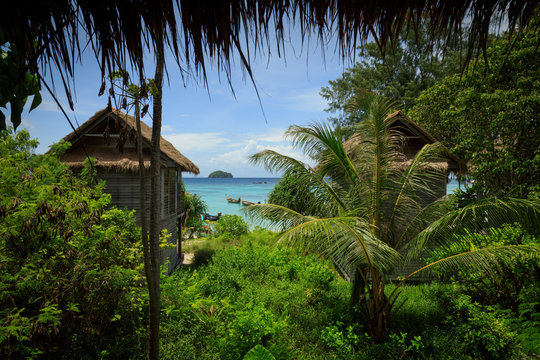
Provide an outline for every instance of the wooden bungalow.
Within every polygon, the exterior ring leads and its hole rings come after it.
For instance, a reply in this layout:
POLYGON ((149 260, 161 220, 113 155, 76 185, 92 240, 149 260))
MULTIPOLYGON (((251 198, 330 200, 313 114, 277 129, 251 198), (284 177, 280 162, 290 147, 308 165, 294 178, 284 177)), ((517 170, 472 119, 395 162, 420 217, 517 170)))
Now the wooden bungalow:
MULTIPOLYGON (((98 112, 78 128, 76 132, 72 132, 63 139, 72 144, 60 160, 76 171, 80 170, 87 156, 94 157, 98 177, 106 181, 105 191, 111 195, 111 204, 121 208, 134 209, 138 224, 140 224, 140 202, 139 167, 136 146, 136 123, 135 118, 117 110, 108 111, 104 109, 98 112)), ((181 228, 179 219, 184 213, 184 193, 182 187, 182 172, 190 172, 199 175, 199 168, 179 152, 170 142, 161 137, 161 228, 166 230, 170 235, 169 242, 177 244, 176 249, 168 248, 162 251, 162 261, 169 261, 168 270, 169 274, 177 266, 181 258, 180 238, 181 228)), ((150 160, 151 127, 141 122, 141 129, 143 140, 143 152, 144 162, 147 173, 147 195, 150 190, 150 178, 149 174, 150 160)), ((146 206, 149 210, 149 199, 146 206)))

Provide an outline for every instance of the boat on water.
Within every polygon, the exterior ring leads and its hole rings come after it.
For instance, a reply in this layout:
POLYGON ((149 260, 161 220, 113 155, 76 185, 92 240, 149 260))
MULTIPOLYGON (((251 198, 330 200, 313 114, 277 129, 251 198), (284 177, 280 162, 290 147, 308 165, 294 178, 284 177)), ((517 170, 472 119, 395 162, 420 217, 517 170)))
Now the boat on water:
POLYGON ((218 221, 220 218, 222 214, 223 213, 218 213, 217 215, 213 215, 206 213, 205 213, 203 217, 203 220, 214 221, 218 221))
POLYGON ((255 205, 255 203, 249 201, 241 200, 242 205, 246 206, 255 205))
POLYGON ((228 194, 225 194, 226 200, 230 203, 240 203, 241 199, 241 198, 236 199, 232 198, 230 198, 226 195, 228 194))

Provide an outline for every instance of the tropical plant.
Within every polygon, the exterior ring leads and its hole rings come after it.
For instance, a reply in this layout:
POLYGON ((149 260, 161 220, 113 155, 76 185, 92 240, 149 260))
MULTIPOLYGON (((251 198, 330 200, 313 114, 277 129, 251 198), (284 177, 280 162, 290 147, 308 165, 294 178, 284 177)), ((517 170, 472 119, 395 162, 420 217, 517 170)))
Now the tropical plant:
POLYGON ((305 185, 302 181, 302 177, 298 176, 292 172, 284 174, 284 175, 271 191, 268 198, 269 203, 283 206, 296 211, 305 215, 319 214, 321 204, 317 196, 314 194, 313 189, 305 185))
POLYGON ((188 235, 186 232, 187 238, 191 238, 196 233, 202 229, 204 223, 202 219, 201 214, 205 214, 207 210, 207 206, 200 196, 195 194, 185 193, 184 203, 185 213, 183 221, 184 221, 184 229, 191 231, 188 235))
POLYGON ((532 231, 538 231, 540 212, 537 202, 511 199, 506 201, 491 199, 456 210, 446 199, 439 199, 426 206, 422 198, 433 193, 430 185, 445 175, 432 166, 432 160, 440 155, 439 144, 425 145, 411 161, 404 161, 400 148, 402 141, 399 134, 389 131, 386 120, 392 104, 373 93, 363 98, 353 98, 350 113, 354 115, 357 108, 368 109, 366 118, 357 125, 352 148, 348 151, 330 127, 321 123, 307 127, 291 126, 286 133, 295 145, 319 163, 315 168, 292 158, 267 149, 250 157, 254 163, 262 163, 268 170, 283 171, 294 171, 302 177, 304 183, 317 189, 317 194, 323 194, 330 215, 326 217, 307 216, 279 205, 263 204, 246 208, 246 214, 289 228, 281 237, 281 242, 320 252, 338 264, 353 266, 351 305, 364 315, 368 332, 374 339, 381 341, 385 336, 389 314, 400 293, 399 289, 409 278, 432 267, 458 264, 478 268, 489 268, 496 258, 525 251, 540 252, 537 246, 504 246, 475 249, 439 260, 408 275, 387 295, 384 290, 389 276, 402 261, 418 259, 427 247, 444 246, 452 239, 447 234, 481 230, 508 222, 518 221, 532 231))
MULTIPOLYGON (((520 293, 524 287, 538 279, 538 271, 540 267, 540 257, 530 254, 524 256, 519 254, 517 258, 512 257, 500 262, 499 266, 494 267, 491 271, 464 271, 458 268, 436 274, 444 280, 450 279, 461 284, 463 291, 482 304, 495 305, 514 310, 517 314, 520 303, 520 293)), ((455 241, 447 247, 429 251, 430 261, 434 261, 477 248, 492 246, 499 246, 525 244, 540 245, 540 239, 525 232, 518 226, 506 224, 499 228, 490 228, 481 234, 475 233, 468 233, 455 236, 455 241)))
POLYGON ((220 218, 216 223, 214 227, 214 231, 217 236, 221 236, 226 239, 231 240, 239 237, 248 233, 249 229, 248 225, 243 218, 237 215, 226 214, 220 217, 220 218))

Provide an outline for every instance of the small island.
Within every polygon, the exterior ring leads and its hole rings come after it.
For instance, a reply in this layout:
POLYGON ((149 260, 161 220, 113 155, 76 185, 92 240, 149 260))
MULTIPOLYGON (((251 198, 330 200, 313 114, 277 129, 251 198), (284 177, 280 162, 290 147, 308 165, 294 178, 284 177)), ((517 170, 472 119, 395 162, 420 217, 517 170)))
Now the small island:
POLYGON ((208 178, 233 178, 233 175, 230 173, 223 171, 219 170, 213 172, 208 175, 208 178))

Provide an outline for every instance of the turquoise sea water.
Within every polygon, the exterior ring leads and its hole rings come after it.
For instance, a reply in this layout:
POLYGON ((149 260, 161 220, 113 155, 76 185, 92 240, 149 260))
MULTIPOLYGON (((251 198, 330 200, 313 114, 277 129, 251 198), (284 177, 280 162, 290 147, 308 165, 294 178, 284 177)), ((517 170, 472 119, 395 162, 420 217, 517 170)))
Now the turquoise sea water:
MULTIPOLYGON (((240 210, 244 207, 240 204, 227 203, 225 194, 232 198, 241 198, 255 203, 259 202, 263 203, 268 199, 268 195, 275 185, 279 182, 280 178, 221 178, 215 179, 207 178, 185 177, 184 182, 187 192, 201 196, 207 205, 208 209, 208 213, 214 215, 221 212, 223 214, 235 214, 243 216, 240 210)), ((447 193, 452 193, 459 185, 456 179, 452 179, 447 186, 447 193)))
POLYGON ((203 178, 187 177, 183 179, 187 192, 201 196, 207 206, 209 214, 215 215, 218 213, 243 215, 240 210, 244 207, 240 204, 230 203, 226 201, 226 195, 231 198, 239 198, 256 203, 259 202, 264 203, 273 187, 279 182, 279 178, 203 178))

